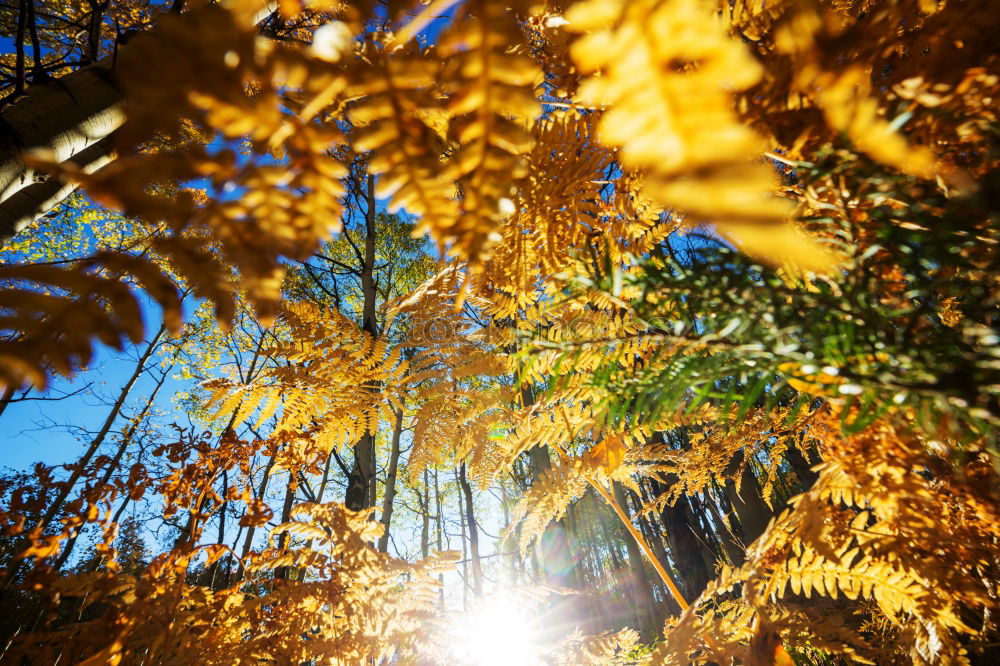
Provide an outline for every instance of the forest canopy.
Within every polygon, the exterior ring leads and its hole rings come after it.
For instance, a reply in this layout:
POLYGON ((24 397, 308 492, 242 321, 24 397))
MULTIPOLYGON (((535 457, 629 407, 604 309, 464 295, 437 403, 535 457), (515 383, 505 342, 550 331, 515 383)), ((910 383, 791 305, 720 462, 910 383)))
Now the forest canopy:
POLYGON ((1000 657, 1000 330, 1000 123, 1000 13, 990 0, 0 0, 0 423, 8 440, 0 474, 0 662, 18 664, 624 665, 629 664, 995 664, 1000 657))

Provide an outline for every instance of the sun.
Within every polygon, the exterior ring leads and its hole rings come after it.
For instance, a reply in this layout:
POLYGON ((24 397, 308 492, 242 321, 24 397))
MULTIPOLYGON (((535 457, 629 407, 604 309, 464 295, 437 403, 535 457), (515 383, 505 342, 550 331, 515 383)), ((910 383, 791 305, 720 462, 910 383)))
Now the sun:
POLYGON ((539 647, 536 642, 538 627, 533 618, 530 605, 509 595, 499 594, 481 600, 455 621, 452 629, 453 641, 451 652, 457 663, 466 666, 535 666, 542 663, 538 658, 539 647))

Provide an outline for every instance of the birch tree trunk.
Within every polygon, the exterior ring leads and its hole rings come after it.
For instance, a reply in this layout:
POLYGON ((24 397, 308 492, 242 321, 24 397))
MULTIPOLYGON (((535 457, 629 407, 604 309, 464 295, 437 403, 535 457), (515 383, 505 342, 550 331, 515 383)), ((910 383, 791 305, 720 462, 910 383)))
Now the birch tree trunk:
MULTIPOLYGON (((0 248, 16 234, 56 206, 77 187, 55 179, 48 179, 25 164, 24 156, 27 151, 39 150, 55 161, 75 166, 91 174, 115 158, 113 133, 126 122, 127 99, 113 79, 113 59, 106 58, 90 66, 73 72, 58 79, 30 86, 24 94, 0 111, 0 248)), ((276 11, 278 0, 262 0, 252 19, 258 24, 276 11)))
POLYGON ((113 80, 109 61, 105 60, 93 66, 70 73, 57 80, 30 86, 25 94, 0 112, 0 197, 0 245, 5 244, 17 233, 54 207, 76 187, 50 178, 25 165, 25 152, 42 150, 53 161, 72 164, 89 173, 113 160, 114 139, 112 135, 125 121, 125 96, 113 80))

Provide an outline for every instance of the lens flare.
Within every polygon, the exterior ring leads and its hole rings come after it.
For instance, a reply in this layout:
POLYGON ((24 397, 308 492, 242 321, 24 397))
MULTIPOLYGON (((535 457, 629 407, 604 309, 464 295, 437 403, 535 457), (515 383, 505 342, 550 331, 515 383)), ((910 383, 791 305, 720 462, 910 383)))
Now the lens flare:
POLYGON ((496 595, 482 600, 456 621, 453 631, 454 641, 451 649, 456 663, 465 666, 534 666, 542 664, 537 655, 539 650, 535 636, 537 629, 533 622, 530 605, 506 595, 496 595))

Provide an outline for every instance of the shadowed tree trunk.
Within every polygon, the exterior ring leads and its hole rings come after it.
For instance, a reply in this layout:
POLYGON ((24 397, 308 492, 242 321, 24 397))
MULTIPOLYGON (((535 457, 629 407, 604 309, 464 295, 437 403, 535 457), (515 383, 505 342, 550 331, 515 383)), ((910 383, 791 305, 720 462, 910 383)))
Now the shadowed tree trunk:
POLYGON ((36 527, 43 530, 52 520, 61 508, 63 503, 70 493, 98 449, 104 441, 112 426, 119 416, 120 412, 134 385, 145 369, 146 363, 155 349, 160 338, 166 330, 165 325, 161 325, 137 362, 132 374, 120 391, 118 397, 113 405, 99 431, 84 454, 77 462, 74 470, 49 508, 36 527))
MULTIPOLYGON (((576 567, 571 553, 564 521, 550 521, 538 541, 537 553, 541 571, 546 584, 562 588, 578 588, 576 567)), ((577 625, 585 619, 586 610, 581 600, 572 596, 555 595, 544 619, 552 638, 577 625)), ((544 446, 536 446, 528 451, 529 469, 532 483, 538 482, 543 475, 551 469, 551 461, 548 448, 544 446)))
POLYGON ((400 451, 400 443, 402 431, 403 411, 399 410, 395 412, 395 421, 392 434, 390 458, 388 467, 383 500, 382 513, 380 521, 385 528, 378 542, 378 549, 382 552, 387 552, 389 540, 389 533, 393 511, 394 501, 396 493, 396 481, 400 451))
MULTIPOLYGON (((645 641, 652 640, 658 632, 654 601, 651 592, 651 584, 647 574, 645 558, 634 538, 627 535, 624 541, 628 557, 629 585, 632 591, 632 597, 635 605, 636 619, 636 624, 645 641)), ((624 511, 628 512, 628 505, 625 490, 621 484, 613 481, 612 488, 615 501, 624 511)))
MULTIPOLYGON (((221 546, 225 544, 225 537, 226 513, 227 503, 224 498, 227 496, 229 484, 227 471, 224 469, 222 475, 222 491, 220 495, 223 499, 222 503, 219 509, 219 517, 217 539, 217 544, 221 546)), ((222 558, 217 558, 210 566, 207 574, 208 586, 212 589, 217 589, 215 582, 220 566, 222 562, 222 558)))
MULTIPOLYGON (((295 494, 295 475, 290 471, 284 499, 280 523, 284 523, 289 521, 292 507, 293 507, 295 494)), ((275 569, 274 574, 274 579, 287 579, 289 576, 289 566, 280 566, 275 569)), ((282 532, 279 536, 277 546, 279 550, 285 548, 288 542, 289 536, 288 532, 282 532)))
MULTIPOLYGON (((160 338, 167 329, 162 324, 136 363, 133 373, 122 387, 116 400, 106 417, 100 429, 84 453, 76 462, 68 479, 62 483, 61 489, 38 522, 25 533, 25 537, 33 532, 40 535, 52 523, 99 448, 103 443, 107 435, 118 416, 135 383, 145 370, 146 363, 154 351, 160 338)), ((0 596, 7 590, 27 561, 23 558, 9 571, 0 591, 0 596)))
POLYGON ((801 490, 806 490, 812 487, 818 477, 818 473, 812 470, 812 465, 800 451, 797 447, 790 445, 785 452, 785 457, 799 481, 801 490))
MULTIPOLYGON (((360 273, 363 301, 362 329, 374 338, 378 336, 376 313, 376 303, 377 293, 374 279, 376 226, 376 206, 373 175, 367 175, 365 222, 366 229, 363 261, 360 273)), ((374 506, 373 490, 375 481, 372 472, 375 462, 375 432, 365 432, 354 446, 354 463, 347 481, 345 496, 345 504, 348 509, 357 511, 374 506)), ((373 394, 379 390, 378 386, 369 387, 373 394)))
MULTIPOLYGON (((686 599, 696 599, 706 587, 712 576, 706 551, 708 547, 697 537, 699 530, 698 525, 692 520, 694 517, 687 496, 681 495, 673 504, 665 505, 660 513, 665 529, 670 554, 683 585, 686 599)), ((651 479, 651 489, 656 496, 666 492, 666 488, 655 479, 651 479)))
POLYGON ((479 549, 478 528, 474 513, 472 488, 467 479, 465 463, 459 466, 459 481, 464 498, 465 516, 468 529, 470 549, 470 554, 473 578, 473 591, 477 597, 483 594, 483 575, 479 549))
MULTIPOLYGON (((752 465, 748 462, 741 471, 739 490, 735 481, 729 480, 725 486, 725 493, 736 512, 743 534, 744 546, 748 546, 762 534, 773 514, 773 510, 764 502, 760 486, 755 477, 752 465)), ((729 466, 727 473, 735 472, 739 465, 743 463, 745 455, 742 451, 734 457, 729 466)))
MULTIPOLYGON (((167 369, 162 374, 144 406, 122 438, 115 456, 108 464, 102 477, 96 486, 99 488, 107 485, 119 464, 141 423, 152 407, 159 391, 171 370, 167 369)), ((58 571, 65 565, 75 548, 80 533, 78 530, 68 541, 53 566, 54 571, 58 571)))
MULTIPOLYGON (((436 532, 437 552, 443 552, 443 525, 442 506, 438 470, 435 469, 433 477, 435 494, 436 510, 435 520, 436 524, 436 532)), ((443 573, 439 573, 438 579, 441 586, 439 592, 439 603, 443 611, 445 601, 444 596, 443 577, 443 573)))
POLYGON ((425 560, 429 555, 430 542, 429 533, 430 514, 429 513, 429 476, 426 468, 423 473, 423 494, 418 490, 413 491, 417 494, 418 501, 421 511, 422 516, 421 539, 421 554, 425 560))
MULTIPOLYGON (((241 559, 236 575, 236 581, 242 580, 245 574, 245 563, 251 549, 256 529, 256 525, 250 525, 247 529, 247 533, 240 557, 241 559)), ((263 501, 265 497, 271 471, 275 462, 275 456, 269 458, 263 474, 260 487, 256 497, 258 501, 263 501)))
MULTIPOLYGON (((18 98, 23 94, 26 80, 25 75, 25 64, 24 45, 27 15, 27 9, 26 0, 19 0, 18 11, 18 18, 15 35, 15 86, 11 98, 18 98)), ((7 101, 6 98, 2 101, 7 101)))

